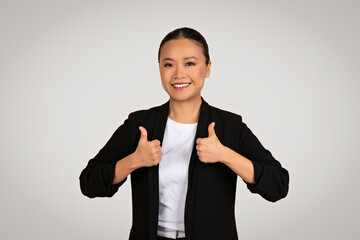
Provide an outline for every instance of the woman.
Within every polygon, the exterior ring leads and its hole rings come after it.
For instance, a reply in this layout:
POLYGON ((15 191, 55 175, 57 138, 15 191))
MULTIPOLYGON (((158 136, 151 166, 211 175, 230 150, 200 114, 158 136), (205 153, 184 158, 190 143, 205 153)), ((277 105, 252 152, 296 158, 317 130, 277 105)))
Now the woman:
POLYGON ((243 121, 241 116, 209 105, 201 95, 205 79, 209 77, 211 64, 206 41, 200 33, 190 28, 179 28, 167 34, 160 44, 158 55, 159 67, 163 89, 169 94, 169 100, 162 105, 130 113, 128 117, 94 158, 90 160, 80 176, 81 193, 91 198, 98 197, 111 197, 117 192, 119 187, 127 180, 127 176, 131 174, 133 218, 129 239, 188 239, 202 240, 238 239, 234 211, 237 176, 241 177, 251 192, 259 194, 266 200, 274 202, 285 197, 288 192, 289 177, 288 172, 259 141, 243 121))

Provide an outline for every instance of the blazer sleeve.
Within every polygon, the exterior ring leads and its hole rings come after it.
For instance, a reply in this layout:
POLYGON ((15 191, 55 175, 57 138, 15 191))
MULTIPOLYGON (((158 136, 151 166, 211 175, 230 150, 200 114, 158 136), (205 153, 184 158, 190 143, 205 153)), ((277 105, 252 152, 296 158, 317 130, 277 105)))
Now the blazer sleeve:
POLYGON ((255 183, 250 183, 243 181, 247 184, 247 188, 253 193, 258 193, 265 199, 269 201, 274 202, 286 197, 289 187, 289 174, 287 170, 272 156, 271 152, 264 147, 257 138, 248 127, 241 119, 240 128, 240 154, 249 159, 253 163, 254 169, 254 173, 255 183))
POLYGON ((96 155, 96 156, 89 160, 86 167, 82 171, 79 177, 81 193, 90 198, 99 197, 112 197, 117 192, 119 187, 128 179, 126 178, 113 186, 113 181, 115 173, 115 168, 117 161, 131 154, 131 144, 132 138, 130 133, 132 118, 132 113, 130 113, 128 117, 121 126, 118 127, 111 137, 103 147, 96 155))

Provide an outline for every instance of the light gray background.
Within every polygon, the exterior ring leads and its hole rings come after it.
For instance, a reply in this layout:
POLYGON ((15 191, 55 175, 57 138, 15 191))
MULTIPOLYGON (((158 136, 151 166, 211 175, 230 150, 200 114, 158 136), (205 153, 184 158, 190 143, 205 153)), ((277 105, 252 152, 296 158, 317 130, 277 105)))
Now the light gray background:
POLYGON ((203 88, 202 96, 211 105, 240 114, 261 142, 290 173, 290 189, 287 197, 275 203, 268 202, 256 194, 251 194, 239 178, 236 205, 236 219, 240 239, 359 239, 359 176, 360 68, 360 10, 360 1, 303 1, 151 1, 136 2, 124 1, 13 1, 0 0, 0 87, 1 109, 0 127, 1 133, 0 172, 0 239, 127 239, 131 225, 131 205, 130 178, 112 198, 89 199, 81 194, 78 177, 90 158, 98 152, 130 112, 162 104, 169 99, 162 87, 157 62, 157 51, 161 40, 170 31, 179 27, 187 26, 197 29, 209 42, 212 71, 203 88))

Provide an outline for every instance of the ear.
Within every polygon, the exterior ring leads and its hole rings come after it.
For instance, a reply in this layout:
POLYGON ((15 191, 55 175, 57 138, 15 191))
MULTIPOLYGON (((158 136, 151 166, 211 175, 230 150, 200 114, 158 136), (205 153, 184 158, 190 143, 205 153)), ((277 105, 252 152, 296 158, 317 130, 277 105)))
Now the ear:
POLYGON ((209 62, 207 66, 206 73, 206 77, 207 79, 210 75, 211 64, 211 60, 209 60, 209 62))

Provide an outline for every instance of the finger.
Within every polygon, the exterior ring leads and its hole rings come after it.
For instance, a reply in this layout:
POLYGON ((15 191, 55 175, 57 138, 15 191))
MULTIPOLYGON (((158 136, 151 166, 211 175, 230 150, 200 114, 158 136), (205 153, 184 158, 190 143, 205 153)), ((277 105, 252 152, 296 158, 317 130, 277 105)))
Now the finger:
POLYGON ((158 147, 155 147, 155 152, 160 153, 162 153, 162 150, 160 146, 156 146, 158 147))
POLYGON ((157 139, 150 141, 152 142, 154 146, 160 146, 160 141, 157 139))
POLYGON ((139 126, 139 128, 141 132, 141 139, 145 140, 149 140, 147 138, 147 132, 145 128, 141 126, 139 126))
POLYGON ((157 165, 162 159, 162 154, 158 152, 155 154, 154 155, 154 160, 157 165))
POLYGON ((155 151, 153 154, 154 158, 157 159, 161 158, 161 153, 159 151, 155 151))
POLYGON ((200 144, 200 139, 202 138, 198 138, 196 141, 197 144, 200 144))
POLYGON ((217 135, 215 133, 214 127, 215 125, 215 122, 212 122, 208 127, 209 138, 210 137, 217 135))

